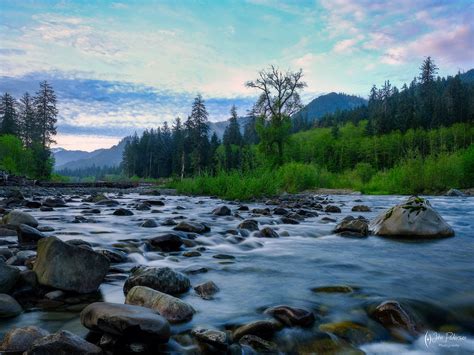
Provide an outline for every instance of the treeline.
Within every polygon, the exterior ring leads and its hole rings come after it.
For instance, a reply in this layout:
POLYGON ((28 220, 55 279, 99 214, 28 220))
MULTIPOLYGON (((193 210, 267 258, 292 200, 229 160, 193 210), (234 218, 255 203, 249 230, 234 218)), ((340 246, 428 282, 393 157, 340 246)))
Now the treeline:
POLYGON ((71 181, 80 181, 81 179, 92 180, 107 180, 112 177, 120 178, 122 174, 122 168, 118 166, 109 167, 97 166, 93 165, 93 166, 77 169, 69 169, 67 168, 56 171, 57 174, 62 176, 69 177, 71 181))
POLYGON ((57 100, 52 86, 44 80, 40 85, 39 89, 33 97, 27 92, 18 100, 8 93, 4 93, 0 99, 0 170, 5 170, 9 173, 44 179, 50 177, 53 164, 53 159, 49 146, 54 142, 53 137, 56 133, 56 126, 58 111, 56 107, 57 100))
POLYGON ((459 73, 453 77, 442 78, 437 76, 438 68, 430 57, 427 57, 420 68, 420 73, 409 85, 405 84, 399 89, 387 80, 380 89, 374 85, 370 92, 368 105, 351 110, 338 112, 326 115, 315 125, 319 127, 335 127, 335 132, 342 123, 351 122, 355 124, 363 120, 369 120, 365 130, 368 135, 376 135, 385 134, 397 130, 401 132, 405 132, 410 129, 423 128, 428 129, 451 125, 460 122, 472 122, 474 118, 474 84, 462 80, 463 75, 459 73))
POLYGON ((161 128, 145 130, 140 137, 135 134, 127 144, 124 150, 122 166, 124 173, 129 177, 136 176, 146 178, 158 178, 174 176, 178 177, 193 176, 209 172, 215 173, 221 169, 230 170, 245 167, 253 168, 253 157, 250 152, 249 146, 258 142, 258 138, 255 128, 255 119, 250 119, 242 135, 238 121, 237 109, 232 107, 228 126, 221 141, 215 133, 210 134, 208 117, 208 113, 203 99, 199 94, 192 104, 191 113, 183 123, 178 117, 170 128, 166 121, 161 128))

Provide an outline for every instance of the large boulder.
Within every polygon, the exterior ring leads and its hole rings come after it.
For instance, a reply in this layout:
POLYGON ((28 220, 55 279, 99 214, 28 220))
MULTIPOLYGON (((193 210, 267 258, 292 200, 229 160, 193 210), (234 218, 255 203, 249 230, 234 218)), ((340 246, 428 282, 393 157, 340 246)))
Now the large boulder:
POLYGON ((227 216, 231 215, 231 211, 230 208, 224 205, 216 208, 212 211, 212 214, 218 216, 227 216))
POLYGON ((35 341, 48 335, 49 335, 49 332, 35 326, 28 326, 26 327, 18 328, 14 328, 9 331, 5 336, 0 346, 0 351, 21 353, 28 350, 32 346, 35 341))
POLYGON ((396 332, 400 330, 407 332, 413 336, 419 335, 421 327, 416 323, 415 317, 402 307, 399 302, 393 300, 389 300, 384 302, 380 304, 374 309, 370 313, 371 317, 376 320, 384 326, 389 329, 396 332))
POLYGON ((419 197, 413 196, 406 201, 395 206, 384 212, 371 222, 370 229, 375 235, 391 237, 407 237, 432 238, 449 237, 454 236, 454 230, 447 223, 431 206, 427 200, 419 197))
POLYGON ((37 220, 31 215, 25 212, 23 212, 18 210, 14 210, 9 213, 3 217, 3 223, 11 225, 17 227, 21 224, 25 224, 37 228, 38 224, 37 220))
POLYGON ((147 308, 134 305, 103 302, 96 302, 89 305, 81 312, 80 318, 83 326, 95 332, 103 332, 117 336, 133 340, 140 340, 150 342, 166 343, 169 339, 170 335, 170 327, 168 321, 157 313, 147 308))
POLYGON ((189 280, 185 275, 175 271, 168 267, 157 268, 151 267, 138 267, 133 269, 129 278, 125 281, 124 288, 124 293, 126 294, 135 286, 145 286, 164 293, 171 294, 179 294, 188 291, 191 285, 189 280))
POLYGON ((20 275, 20 270, 16 267, 8 265, 2 262, 0 262, 0 293, 5 293, 10 291, 15 285, 20 275))
POLYGON ((268 308, 264 313, 272 316, 284 324, 288 326, 304 326, 302 327, 311 326, 315 322, 315 318, 313 313, 309 310, 301 308, 292 307, 284 305, 268 308))
POLYGON ((36 340, 28 351, 23 354, 28 355, 36 355, 59 354, 76 355, 91 354, 102 354, 101 348, 68 331, 62 330, 55 333, 36 340))
POLYGON ((167 294, 142 286, 135 286, 128 292, 125 303, 150 308, 156 311, 170 322, 175 323, 185 322, 191 320, 195 311, 192 306, 177 298, 167 294))
POLYGON ((22 313, 23 311, 22 307, 21 306, 14 298, 9 295, 5 294, 0 294, 0 319, 3 318, 8 318, 15 317, 22 313))
POLYGON ((97 290, 104 278, 109 268, 109 260, 105 256, 94 251, 86 248, 69 244, 62 241, 55 237, 49 237, 38 241, 37 258, 33 268, 38 278, 38 282, 42 285, 48 286, 67 291, 74 291, 80 293, 89 293, 97 290))

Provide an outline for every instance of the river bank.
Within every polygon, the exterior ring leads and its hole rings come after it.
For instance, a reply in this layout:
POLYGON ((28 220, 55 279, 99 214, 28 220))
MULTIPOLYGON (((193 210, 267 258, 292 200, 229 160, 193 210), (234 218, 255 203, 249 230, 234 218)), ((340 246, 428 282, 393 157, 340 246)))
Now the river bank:
MULTIPOLYGON (((4 216, 11 210, 21 210, 34 218, 39 224, 34 228, 43 234, 31 245, 21 243, 16 229, 0 228, 11 231, 9 236, 0 237, 3 260, 9 266, 20 270, 22 282, 6 292, 20 303, 19 315, 0 319, 0 339, 14 327, 37 326, 51 333, 62 329, 84 338, 104 350, 115 352, 120 348, 129 352, 146 351, 146 344, 132 346, 130 340, 94 328, 94 317, 81 320, 79 316, 82 310, 86 315, 104 313, 104 307, 83 310, 92 302, 142 304, 144 285, 172 297, 144 306, 159 308, 166 320, 156 318, 154 331, 170 338, 166 345, 154 345, 153 349, 182 353, 258 351, 307 353, 338 351, 375 353, 416 351, 441 353, 445 350, 433 343, 427 348, 423 340, 426 332, 453 332, 467 339, 457 341, 456 353, 472 352, 474 274, 470 265, 474 249, 471 236, 474 230, 474 202, 471 198, 431 196, 428 200, 454 230, 455 238, 428 240, 402 240, 382 238, 372 235, 347 235, 335 230, 349 216, 373 220, 387 209, 406 200, 403 196, 318 195, 311 193, 291 195, 242 204, 213 198, 163 195, 144 189, 100 192, 80 190, 43 189, 26 191, 2 200, 4 216), (109 260, 97 292, 80 293, 70 289, 74 286, 72 275, 54 286, 45 286, 52 280, 37 279, 38 266, 33 266, 41 257, 41 244, 51 236, 59 250, 65 243, 103 256, 109 260), (402 315, 403 325, 395 328, 376 315, 383 303, 389 310, 402 315), (177 290, 166 289, 164 280, 177 279, 182 288, 177 290), (156 274, 156 268, 168 268, 173 271, 165 278, 156 274), (142 272, 151 273, 145 279, 161 280, 158 285, 144 280, 142 272), (167 312, 169 304, 177 304, 179 311, 167 312), (141 266, 154 269, 136 269, 141 266)), ((102 268, 85 257, 83 275, 102 268)), ((124 313, 126 309, 108 307, 108 312, 124 313)), ((154 300, 158 294, 152 293, 145 298, 154 300)), ((42 268, 52 267, 47 262, 42 268)))

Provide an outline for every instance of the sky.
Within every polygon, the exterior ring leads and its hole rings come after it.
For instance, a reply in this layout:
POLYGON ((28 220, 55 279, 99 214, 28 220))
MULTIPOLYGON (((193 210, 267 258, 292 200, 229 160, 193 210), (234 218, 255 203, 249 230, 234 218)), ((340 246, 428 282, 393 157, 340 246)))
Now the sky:
POLYGON ((474 1, 376 0, 300 0, 296 1, 258 0, 105 1, 0 0, 0 92, 9 92, 18 98, 26 91, 34 93, 43 79, 51 82, 57 94, 59 111, 57 145, 69 149, 92 150, 113 145, 124 136, 160 125, 177 117, 187 118, 193 98, 199 93, 205 98, 211 122, 228 119, 230 107, 235 103, 240 115, 245 115, 255 100, 256 93, 243 84, 255 78, 259 70, 275 65, 283 70, 303 70, 304 78, 308 85, 302 96, 305 103, 321 94, 336 91, 366 97, 373 83, 379 85, 388 79, 398 87, 415 76, 424 57, 432 56, 440 69, 439 74, 444 76, 471 69, 474 65, 474 1))

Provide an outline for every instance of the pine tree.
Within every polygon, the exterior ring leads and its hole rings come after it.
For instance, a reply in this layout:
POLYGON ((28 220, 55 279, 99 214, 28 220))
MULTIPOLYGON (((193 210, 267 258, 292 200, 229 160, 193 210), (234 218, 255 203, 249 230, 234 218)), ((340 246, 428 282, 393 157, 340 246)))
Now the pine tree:
POLYGON ((20 134, 24 144, 28 148, 32 146, 33 142, 37 142, 40 141, 39 137, 35 137, 35 135, 38 131, 36 120, 36 116, 33 103, 33 99, 27 91, 21 98, 20 101, 19 122, 20 124, 20 134))
POLYGON ((9 93, 5 93, 1 98, 0 105, 0 135, 4 134, 17 135, 19 134, 19 130, 18 119, 16 109, 16 101, 9 93))
POLYGON ((240 124, 239 126, 237 111, 235 105, 230 110, 231 116, 228 121, 228 125, 225 130, 223 138, 223 143, 226 144, 240 146, 242 143, 242 136, 240 130, 240 124))
POLYGON ((194 100, 190 117, 186 123, 188 132, 188 136, 191 149, 190 155, 193 172, 199 175, 207 168, 209 160, 209 141, 208 134, 209 130, 208 119, 208 114, 202 96, 199 94, 194 100))
POLYGON ((41 145, 46 149, 49 148, 50 144, 54 143, 53 136, 56 135, 56 126, 58 111, 56 107, 56 96, 51 85, 45 81, 40 83, 40 88, 34 99, 34 103, 36 114, 38 132, 35 132, 35 136, 39 136, 41 145))

